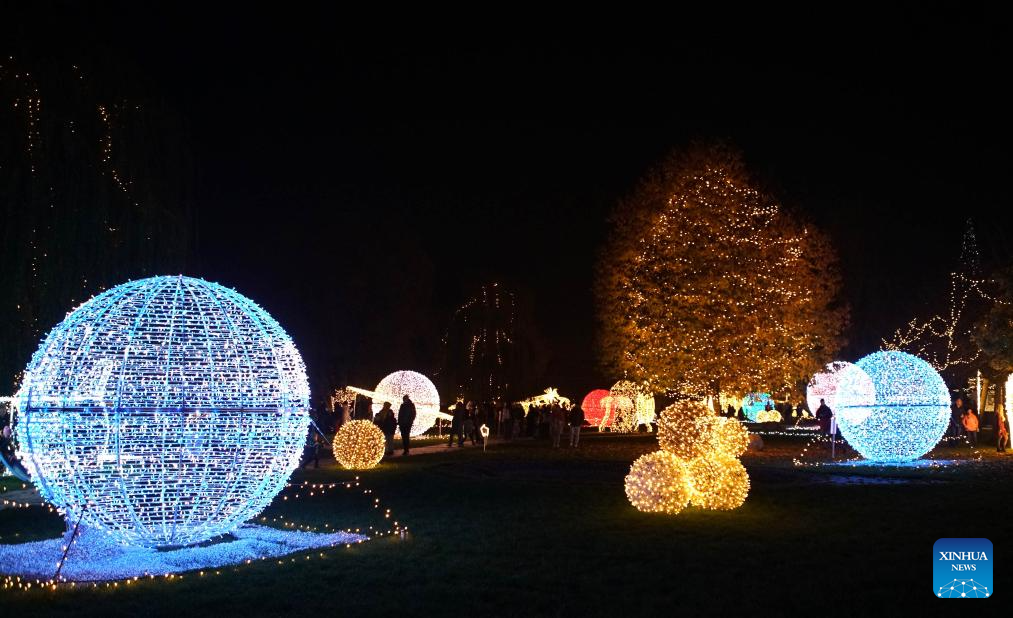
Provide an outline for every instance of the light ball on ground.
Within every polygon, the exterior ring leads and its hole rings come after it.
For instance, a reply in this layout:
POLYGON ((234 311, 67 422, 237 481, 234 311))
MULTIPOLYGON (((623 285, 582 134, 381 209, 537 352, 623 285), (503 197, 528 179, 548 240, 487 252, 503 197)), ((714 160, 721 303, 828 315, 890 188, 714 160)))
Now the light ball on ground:
POLYGON ((333 443, 333 450, 335 458, 345 469, 364 470, 373 468, 382 460, 385 450, 385 437, 382 432, 373 422, 365 420, 356 420, 344 423, 335 436, 333 443))
POLYGON ((440 401, 439 394, 434 384, 424 375, 415 371, 402 370, 390 374, 383 378, 374 390, 380 397, 373 400, 372 411, 374 416, 381 410, 384 401, 389 401, 397 415, 404 396, 407 394, 416 407, 416 417, 409 434, 413 437, 423 434, 434 426, 440 409, 440 401))
POLYGON ((50 332, 28 365, 15 404, 20 455, 44 499, 63 509, 68 520, 108 533, 120 543, 147 548, 195 544, 230 532, 263 510, 283 488, 303 452, 309 422, 308 405, 309 390, 303 362, 290 337, 262 307, 228 287, 186 276, 163 276, 129 282, 110 289, 78 307, 50 332))
POLYGON ((781 422, 783 418, 780 412, 776 410, 762 410, 755 415, 755 422, 760 423, 776 422, 781 422))
POLYGON ((687 468, 684 461, 665 451, 658 451, 639 457, 632 465, 630 471, 625 480, 626 495, 633 506, 644 512, 658 512, 670 514, 677 514, 686 507, 690 500, 691 490, 687 468))
POLYGON ((706 405, 697 401, 682 401, 671 405, 663 410, 658 420, 658 442, 662 450, 682 458, 691 459, 702 454, 708 446, 709 428, 709 419, 716 419, 706 405))
POLYGON ((866 459, 883 462, 901 462, 913 460, 925 454, 939 442, 948 427, 950 418, 949 392, 942 378, 929 363, 915 356, 899 351, 883 351, 871 354, 859 360, 854 367, 846 369, 839 380, 836 415, 838 425, 845 439, 866 459), (868 380, 874 385, 874 396, 870 399, 866 385, 868 380))
POLYGON ((584 413, 584 417, 586 422, 593 427, 597 427, 602 428, 602 424, 606 418, 605 400, 609 396, 610 392, 604 389, 595 389, 588 393, 582 401, 581 408, 584 413))
POLYGON ((711 454, 689 461, 688 468, 692 491, 691 503, 704 509, 729 510, 741 506, 746 499, 750 486, 748 474, 742 464, 737 458, 719 454, 711 454))

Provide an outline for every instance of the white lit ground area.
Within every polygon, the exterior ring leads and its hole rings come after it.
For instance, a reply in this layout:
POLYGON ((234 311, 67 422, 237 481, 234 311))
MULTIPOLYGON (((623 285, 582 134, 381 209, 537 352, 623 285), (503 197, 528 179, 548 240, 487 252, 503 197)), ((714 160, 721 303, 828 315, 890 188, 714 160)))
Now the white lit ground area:
MULTIPOLYGON (((176 576, 106 584, 0 590, 0 615, 192 616, 395 615, 438 616, 731 616, 750 606, 756 615, 838 615, 869 607, 871 615, 926 615, 940 611, 930 563, 934 543, 941 537, 984 537, 992 541, 998 561, 1013 544, 1008 522, 1013 496, 1013 455, 999 455, 984 434, 978 450, 965 444, 941 445, 916 462, 902 465, 863 464, 846 444, 838 444, 832 461, 829 443, 803 431, 787 431, 771 426, 751 428, 762 433, 764 447, 741 456, 752 485, 744 505, 732 511, 705 511, 691 506, 675 516, 641 513, 631 506, 623 487, 633 460, 658 448, 655 436, 583 433, 580 449, 553 448, 547 438, 491 443, 488 449, 421 445, 407 459, 398 455, 363 473, 342 470, 326 455, 317 469, 296 470, 291 485, 252 523, 276 531, 308 531, 323 535, 350 530, 370 537, 370 541, 304 549, 220 568, 198 566, 191 558, 202 555, 214 559, 243 545, 209 544, 179 553, 176 576), (390 533, 394 521, 409 528, 405 535, 390 533)), ((65 527, 61 518, 41 505, 0 509, 0 545, 42 541, 59 543, 65 527)), ((276 540, 254 536, 238 541, 265 552, 276 540)), ((26 505, 19 482, 2 481, 7 495, 26 505)), ((83 555, 74 547, 64 568, 84 568, 83 555)), ((50 577, 60 558, 49 556, 50 577)), ((994 582, 1004 595, 1002 576, 994 582)))

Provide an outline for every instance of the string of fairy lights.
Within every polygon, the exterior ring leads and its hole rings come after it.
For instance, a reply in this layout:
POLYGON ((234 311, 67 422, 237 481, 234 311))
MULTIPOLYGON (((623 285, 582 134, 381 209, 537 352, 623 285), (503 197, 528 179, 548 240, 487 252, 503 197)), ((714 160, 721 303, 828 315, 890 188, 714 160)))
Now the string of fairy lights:
MULTIPOLYGON (((341 531, 351 534, 365 535, 367 539, 361 539, 351 543, 342 542, 280 558, 265 556, 255 559, 247 559, 241 564, 213 569, 202 569, 184 573, 151 573, 115 580, 72 580, 54 577, 48 579, 23 577, 10 575, 0 578, 0 590, 30 591, 35 590, 70 590, 78 588, 98 588, 113 589, 145 581, 177 582, 186 579, 202 578, 241 572, 243 568, 252 565, 274 562, 279 566, 317 559, 325 559, 336 550, 349 549, 368 540, 386 538, 409 539, 409 527, 396 518, 389 507, 385 507, 373 490, 364 486, 361 477, 355 476, 352 480, 326 483, 309 482, 288 483, 276 502, 289 502, 321 497, 336 489, 345 489, 357 492, 368 499, 372 510, 379 513, 385 523, 381 526, 370 526, 355 528, 342 528, 330 523, 314 526, 296 523, 281 515, 275 516, 262 515, 256 521, 279 528, 318 533, 341 531)), ((73 544, 77 541, 75 535, 68 546, 64 546, 65 554, 54 566, 57 573, 65 561, 74 559, 73 544)), ((35 504, 21 507, 49 507, 35 504)))

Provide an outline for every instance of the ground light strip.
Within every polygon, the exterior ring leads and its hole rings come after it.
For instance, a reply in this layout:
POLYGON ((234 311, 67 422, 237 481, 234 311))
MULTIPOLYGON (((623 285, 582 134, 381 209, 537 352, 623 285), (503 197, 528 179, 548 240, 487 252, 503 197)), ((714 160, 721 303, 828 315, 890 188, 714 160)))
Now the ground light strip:
MULTIPOLYGON (((316 553, 316 558, 326 559, 327 553, 344 546, 345 550, 365 541, 360 540, 355 543, 339 543, 320 549, 309 550, 303 557, 287 556, 280 558, 263 556, 258 559, 247 559, 236 565, 211 569, 194 570, 181 573, 149 574, 116 580, 87 580, 73 581, 55 578, 47 580, 10 576, 4 576, 0 581, 0 589, 28 591, 34 589, 63 590, 81 588, 116 588, 129 585, 141 580, 161 580, 166 582, 220 575, 227 571, 239 572, 242 566, 276 560, 278 565, 307 561, 314 558, 310 553, 316 553)), ((384 520, 390 522, 390 528, 382 529, 373 527, 337 529, 329 524, 322 526, 308 526, 289 521, 283 516, 273 517, 261 516, 256 519, 261 523, 281 523, 282 528, 307 532, 343 532, 361 534, 373 534, 366 541, 397 534, 401 539, 405 539, 409 528, 393 518, 391 509, 382 507, 380 498, 373 497, 372 504, 374 509, 383 511, 384 520)), ((373 489, 363 488, 361 478, 357 476, 351 481, 324 483, 289 483, 279 497, 283 501, 291 501, 325 495, 328 491, 340 488, 357 490, 361 488, 362 495, 373 496, 373 489), (292 495, 284 495, 291 490, 292 495)), ((77 541, 75 535, 64 559, 73 559, 73 544, 77 541)), ((62 558, 53 568, 61 569, 64 562, 62 558)))

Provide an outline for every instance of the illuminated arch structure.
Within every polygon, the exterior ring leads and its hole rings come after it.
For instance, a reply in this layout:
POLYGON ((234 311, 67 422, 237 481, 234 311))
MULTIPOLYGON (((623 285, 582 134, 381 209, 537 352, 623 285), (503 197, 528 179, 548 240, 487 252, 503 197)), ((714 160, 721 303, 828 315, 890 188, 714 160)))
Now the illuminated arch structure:
POLYGON ((602 399, 601 403, 604 413, 599 425, 600 429, 608 428, 611 432, 627 433, 636 431, 640 425, 646 425, 649 431, 655 419, 655 401, 653 396, 647 389, 627 380, 620 380, 610 390, 608 396, 602 399))
POLYGON ((289 336, 266 311, 234 290, 199 279, 165 275, 126 283, 100 294, 78 307, 50 332, 29 363, 16 399, 16 428, 23 461, 43 497, 60 508, 70 522, 105 531, 122 544, 157 547, 194 544, 228 533, 263 510, 284 486, 300 459, 309 423, 308 406, 309 390, 303 360, 289 336))
POLYGON ((945 383, 937 371, 924 360, 901 351, 880 351, 862 358, 853 366, 841 372, 838 384, 836 418, 842 433, 849 443, 867 459, 882 462, 903 462, 918 458, 933 448, 940 440, 948 427, 950 418, 950 396, 945 383), (867 383, 873 383, 873 393, 868 392, 867 383))

